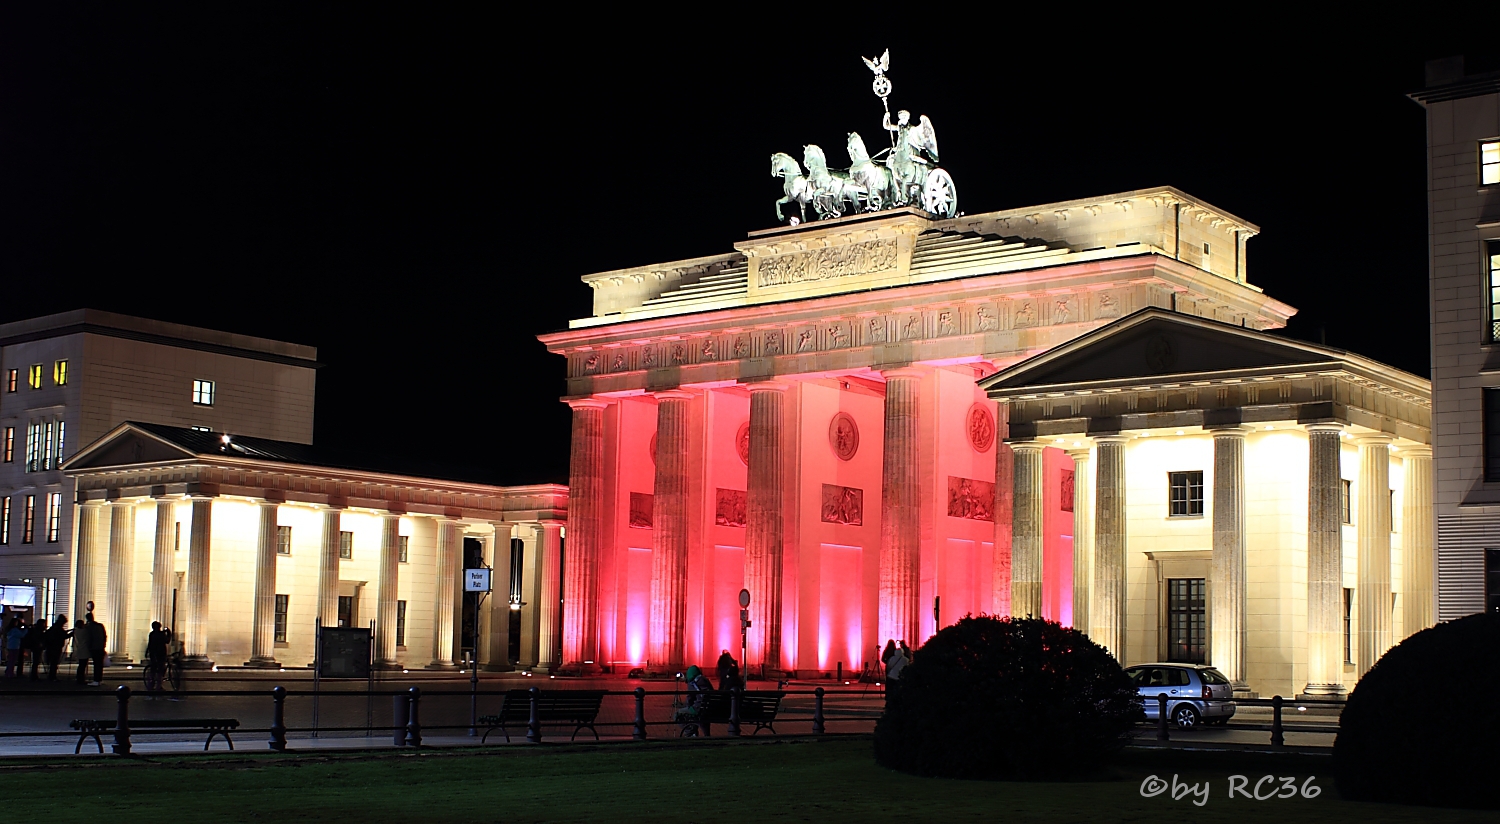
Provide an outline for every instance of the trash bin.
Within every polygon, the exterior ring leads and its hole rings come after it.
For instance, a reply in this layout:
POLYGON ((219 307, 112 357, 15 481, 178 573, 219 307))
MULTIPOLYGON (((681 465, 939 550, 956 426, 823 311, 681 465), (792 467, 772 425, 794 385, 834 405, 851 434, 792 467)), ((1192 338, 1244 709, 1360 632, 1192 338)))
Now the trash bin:
POLYGON ((407 732, 407 724, 409 723, 410 699, 408 695, 398 694, 393 697, 393 742, 395 746, 403 746, 406 740, 407 732))

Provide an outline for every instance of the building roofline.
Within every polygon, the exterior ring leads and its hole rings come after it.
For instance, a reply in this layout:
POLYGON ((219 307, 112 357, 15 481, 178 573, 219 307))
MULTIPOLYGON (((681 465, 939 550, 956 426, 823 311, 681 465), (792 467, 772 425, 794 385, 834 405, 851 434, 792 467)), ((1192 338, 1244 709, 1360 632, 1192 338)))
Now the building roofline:
POLYGON ((317 347, 143 318, 86 308, 4 324, 0 324, 0 347, 79 334, 93 334, 317 369, 317 347))
POLYGON ((1449 101, 1491 94, 1500 93, 1500 71, 1466 76, 1458 80, 1412 92, 1406 96, 1424 106, 1432 103, 1449 101))

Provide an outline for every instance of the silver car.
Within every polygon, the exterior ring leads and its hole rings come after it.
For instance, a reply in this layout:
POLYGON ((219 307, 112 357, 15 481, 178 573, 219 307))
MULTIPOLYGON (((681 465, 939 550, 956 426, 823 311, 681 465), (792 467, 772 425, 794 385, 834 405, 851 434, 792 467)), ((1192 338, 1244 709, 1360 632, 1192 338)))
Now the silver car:
POLYGON ((1237 707, 1232 699, 1233 687, 1223 674, 1210 666, 1176 663, 1152 663, 1127 668, 1126 673, 1136 685, 1148 720, 1157 720, 1160 695, 1167 694, 1167 717, 1180 729, 1191 729, 1201 724, 1225 725, 1235 713, 1237 707))

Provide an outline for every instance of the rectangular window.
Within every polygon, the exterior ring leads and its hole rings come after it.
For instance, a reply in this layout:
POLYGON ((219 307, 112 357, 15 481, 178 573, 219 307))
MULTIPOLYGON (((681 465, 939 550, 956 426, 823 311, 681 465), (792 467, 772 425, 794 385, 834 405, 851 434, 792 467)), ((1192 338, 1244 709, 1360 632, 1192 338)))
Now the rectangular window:
POLYGON ((52 462, 53 456, 55 426, 54 422, 48 421, 43 426, 43 444, 41 452, 41 463, 43 469, 49 470, 55 468, 52 462))
POLYGON ((1343 618, 1342 622, 1343 636, 1343 655, 1345 664, 1353 664, 1352 621, 1353 590, 1346 587, 1343 591, 1343 618))
POLYGON ((409 563, 409 546, 410 536, 398 536, 398 559, 399 563, 409 563))
POLYGON ((346 628, 352 626, 354 600, 352 596, 339 596, 338 601, 338 626, 346 628))
POLYGON ((401 647, 405 646, 406 612, 407 601, 403 600, 398 600, 396 604, 397 609, 396 614, 396 646, 401 647))
POLYGON ((47 508, 46 541, 50 543, 55 543, 59 541, 61 514, 61 493, 55 492, 47 494, 47 508))
POLYGON ((35 511, 35 495, 28 495, 25 499, 23 514, 22 543, 28 544, 33 543, 34 533, 35 511))
POLYGON ((62 386, 67 384, 68 374, 68 361, 64 359, 55 362, 53 376, 55 385, 62 386))
POLYGON ((6 372, 6 391, 12 393, 17 392, 18 378, 18 370, 13 368, 6 372))
POLYGON ((33 389, 40 389, 42 385, 42 364, 35 364, 29 367, 28 374, 28 385, 33 389))
POLYGON ((1395 499, 1396 494, 1395 490, 1390 490, 1388 500, 1388 523, 1390 527, 1390 531, 1394 533, 1398 531, 1397 527, 1395 499))
POLYGON ((40 465, 42 430, 40 423, 29 423, 27 432, 26 459, 25 472, 39 471, 40 465))
POLYGON ((352 559, 353 532, 349 531, 340 531, 339 556, 342 559, 352 559))
POLYGON ((281 555, 291 555, 292 527, 288 526, 277 526, 277 553, 281 555))
POLYGON ((509 601, 513 608, 518 610, 523 602, 524 570, 524 540, 517 538, 512 538, 510 544, 509 575, 509 601))
POLYGON ((1201 663, 1205 660, 1206 614, 1206 579, 1201 578, 1168 579, 1168 662, 1201 663))
POLYGON ((8 496, 0 500, 0 545, 9 545, 9 539, 11 508, 11 498, 8 496))
POLYGON ((1483 388, 1482 393, 1483 427, 1483 458, 1484 480, 1488 482, 1500 482, 1500 388, 1483 388))
POLYGON ((1489 326, 1488 343, 1500 343, 1500 241, 1488 241, 1486 251, 1486 263, 1488 292, 1487 301, 1489 308, 1489 326))
POLYGON ((174 551, 180 551, 181 547, 181 522, 174 522, 174 551))
POLYGON ((56 468, 60 468, 63 461, 64 453, 65 425, 64 421, 58 420, 56 426, 56 439, 54 443, 53 461, 56 468))
POLYGON ((1200 470, 1190 472, 1169 472, 1169 516, 1201 516, 1204 511, 1203 476, 1200 470))
POLYGON ((3 434, 3 462, 8 463, 13 462, 15 427, 5 427, 3 434))
POLYGON ((192 401, 195 405, 212 406, 214 402, 215 385, 213 381, 205 380, 193 380, 192 401))
POLYGON ((1500 549, 1489 548, 1485 550, 1485 608, 1487 612, 1495 613, 1500 612, 1500 549))
POLYGON ((287 643, 287 633, 289 606, 289 595, 283 594, 275 594, 274 642, 287 643))
POLYGON ((1500 183, 1500 140, 1481 142, 1480 149, 1481 185, 1490 185, 1500 183))
POLYGON ((1340 511, 1341 523, 1346 524, 1352 524, 1352 511, 1351 507, 1352 493, 1352 481, 1341 479, 1340 484, 1340 511))

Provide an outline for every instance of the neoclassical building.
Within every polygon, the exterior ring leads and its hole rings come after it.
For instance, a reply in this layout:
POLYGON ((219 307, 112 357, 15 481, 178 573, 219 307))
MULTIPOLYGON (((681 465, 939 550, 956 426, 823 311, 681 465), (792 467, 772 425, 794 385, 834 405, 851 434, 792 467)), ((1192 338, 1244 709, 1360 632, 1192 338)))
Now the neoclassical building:
POLYGON ((988 397, 977 381, 1142 310, 1157 309, 1255 331, 1280 328, 1295 310, 1247 282, 1244 249, 1257 227, 1169 186, 1021 209, 940 219, 909 207, 751 233, 726 254, 587 275, 595 313, 540 339, 567 362, 567 401, 573 408, 563 644, 565 666, 673 668, 740 648, 738 592, 750 591, 749 666, 803 674, 858 669, 888 637, 916 643, 963 614, 1027 611, 1073 623, 1075 465, 1064 444, 1047 444, 1025 464, 1043 478, 1041 498, 1027 502, 1042 528, 1026 532, 1036 589, 1012 604, 1012 449, 1004 445, 1007 407, 988 397))
POLYGON ((492 669, 555 669, 560 643, 559 591, 567 490, 557 485, 502 487, 405 476, 329 464, 309 445, 193 428, 126 422, 68 458, 62 469, 77 488, 77 542, 73 569, 74 605, 90 604, 110 632, 110 653, 116 662, 141 658, 152 620, 174 628, 191 666, 306 667, 314 658, 315 626, 375 626, 375 663, 386 668, 453 667, 466 647, 477 647, 478 662, 492 669), (461 591, 462 570, 480 565, 495 568, 495 593, 484 602, 475 627, 473 596, 461 591))

